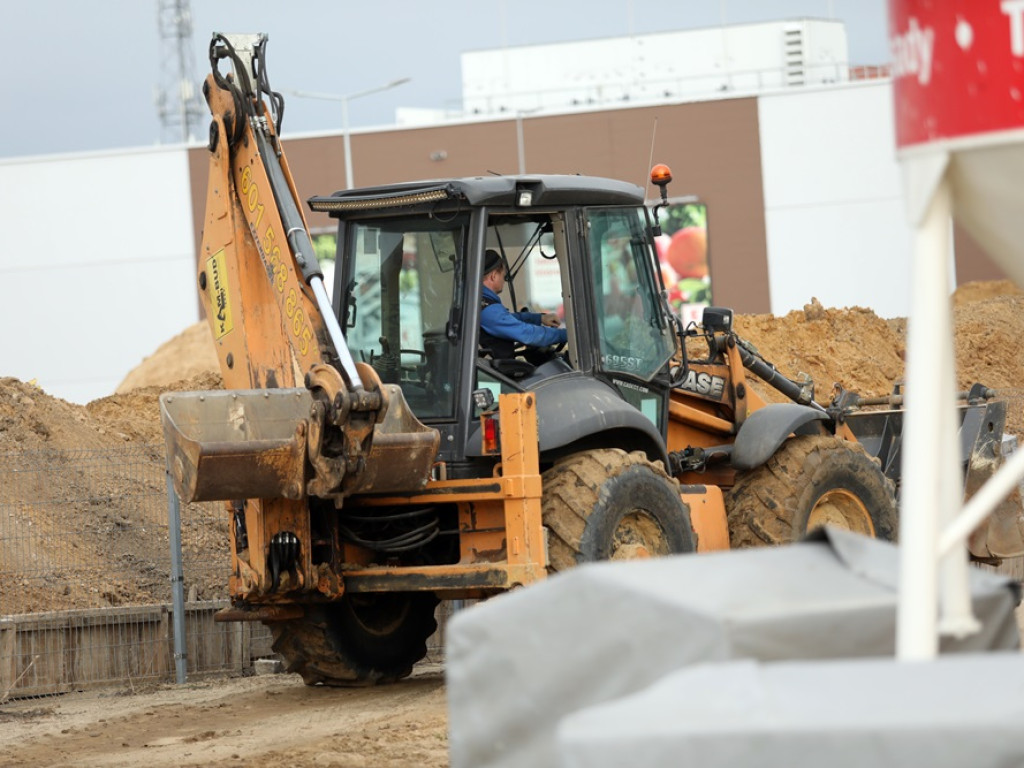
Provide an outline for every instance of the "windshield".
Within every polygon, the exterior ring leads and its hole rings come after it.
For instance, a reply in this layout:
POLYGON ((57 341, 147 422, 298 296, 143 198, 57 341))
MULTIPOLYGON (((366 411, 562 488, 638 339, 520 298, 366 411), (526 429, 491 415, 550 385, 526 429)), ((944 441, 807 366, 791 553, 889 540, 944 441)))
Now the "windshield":
POLYGON ((674 352, 674 342, 659 306, 659 290, 653 267, 653 261, 648 243, 646 214, 644 208, 588 209, 590 253, 602 368, 609 372, 626 374, 648 381, 664 366, 674 352))
POLYGON ((384 383, 399 384, 413 412, 421 419, 453 417, 458 371, 454 369, 453 343, 448 339, 447 326, 461 276, 467 216, 456 216, 444 221, 419 217, 354 222, 349 225, 345 253, 349 269, 343 302, 344 332, 354 359, 372 365, 384 383))

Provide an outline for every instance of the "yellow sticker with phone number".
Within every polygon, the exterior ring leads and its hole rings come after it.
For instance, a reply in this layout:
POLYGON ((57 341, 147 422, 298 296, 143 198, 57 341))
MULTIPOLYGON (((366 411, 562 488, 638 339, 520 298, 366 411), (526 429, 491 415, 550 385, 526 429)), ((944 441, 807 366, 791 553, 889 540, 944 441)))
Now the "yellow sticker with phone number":
POLYGON ((208 286, 211 301, 210 310, 213 314, 213 328, 215 339, 220 339, 233 330, 233 318, 229 292, 227 268, 224 249, 216 253, 207 260, 207 276, 209 281, 208 286))

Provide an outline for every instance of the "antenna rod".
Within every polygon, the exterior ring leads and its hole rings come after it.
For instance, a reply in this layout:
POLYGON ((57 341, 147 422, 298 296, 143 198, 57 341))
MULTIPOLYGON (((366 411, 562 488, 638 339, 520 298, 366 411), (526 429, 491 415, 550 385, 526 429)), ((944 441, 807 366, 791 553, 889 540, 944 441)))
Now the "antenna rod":
POLYGON ((655 148, 655 139, 658 119, 655 115, 652 130, 652 136, 649 161, 645 174, 646 181, 644 186, 645 190, 645 199, 647 196, 651 182, 650 175, 650 170, 653 166, 653 159, 655 148))

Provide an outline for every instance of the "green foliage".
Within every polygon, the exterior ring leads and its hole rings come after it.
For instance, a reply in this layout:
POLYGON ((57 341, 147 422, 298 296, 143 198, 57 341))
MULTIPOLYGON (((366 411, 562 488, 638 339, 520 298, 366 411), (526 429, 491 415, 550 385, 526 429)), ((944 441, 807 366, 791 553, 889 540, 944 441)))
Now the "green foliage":
POLYGON ((707 207, 701 203, 671 203, 659 211, 659 220, 664 234, 671 235, 681 229, 692 226, 707 227, 707 207))
POLYGON ((328 233, 312 235, 311 238, 317 260, 322 264, 325 262, 334 262, 336 255, 336 233, 328 233))

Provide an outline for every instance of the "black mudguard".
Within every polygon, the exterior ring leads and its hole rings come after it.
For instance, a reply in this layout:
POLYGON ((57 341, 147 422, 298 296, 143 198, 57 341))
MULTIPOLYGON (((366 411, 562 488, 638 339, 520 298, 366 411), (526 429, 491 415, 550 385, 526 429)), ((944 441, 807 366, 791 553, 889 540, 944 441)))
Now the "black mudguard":
POLYGON ((768 405, 751 413, 742 424, 735 440, 731 458, 732 466, 739 470, 748 470, 764 464, 778 449, 791 433, 797 432, 806 425, 814 421, 830 421, 828 414, 810 407, 794 403, 784 403, 768 405))
MULTIPOLYGON (((538 431, 541 454, 550 454, 567 445, 583 443, 594 446, 621 447, 627 450, 643 449, 652 460, 660 460, 668 466, 667 452, 662 437, 654 424, 634 407, 628 403, 609 385, 580 373, 568 373, 547 378, 526 388, 537 394, 538 431)), ((468 436, 467 455, 481 456, 479 427, 468 436)))

